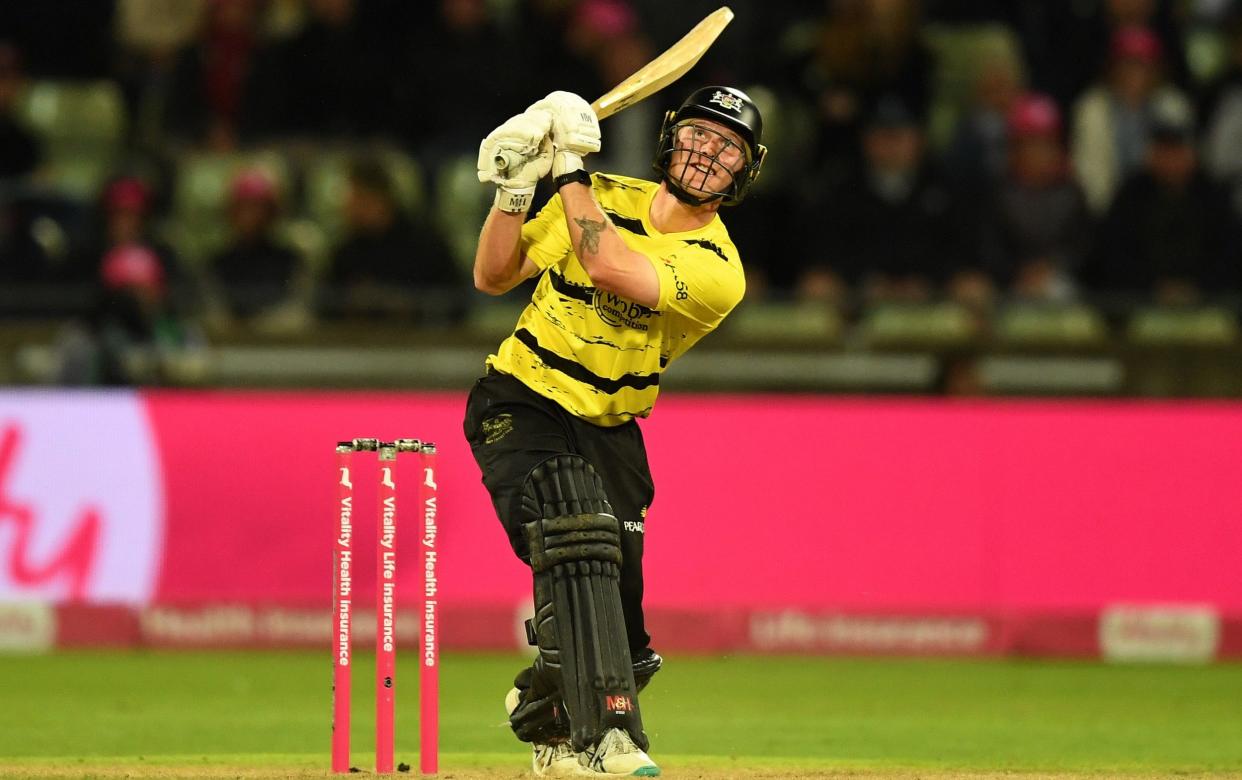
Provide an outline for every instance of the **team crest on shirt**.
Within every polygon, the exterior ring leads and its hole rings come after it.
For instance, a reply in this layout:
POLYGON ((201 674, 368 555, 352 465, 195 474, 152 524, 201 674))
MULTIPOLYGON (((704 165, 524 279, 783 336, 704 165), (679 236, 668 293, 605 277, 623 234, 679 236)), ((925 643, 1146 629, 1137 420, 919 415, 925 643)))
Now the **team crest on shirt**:
POLYGON ((614 327, 626 327, 645 332, 650 328, 646 321, 653 313, 652 309, 627 300, 612 293, 606 292, 597 288, 594 293, 592 301, 594 310, 601 320, 614 327))
POLYGON ((738 112, 742 110, 744 104, 741 98, 735 95, 721 91, 716 91, 708 102, 716 103, 726 109, 738 112))
POLYGON ((483 420, 481 424, 482 431, 485 437, 485 444, 492 444, 500 440, 510 433, 513 429, 513 422, 512 415, 507 413, 502 413, 493 417, 483 420))

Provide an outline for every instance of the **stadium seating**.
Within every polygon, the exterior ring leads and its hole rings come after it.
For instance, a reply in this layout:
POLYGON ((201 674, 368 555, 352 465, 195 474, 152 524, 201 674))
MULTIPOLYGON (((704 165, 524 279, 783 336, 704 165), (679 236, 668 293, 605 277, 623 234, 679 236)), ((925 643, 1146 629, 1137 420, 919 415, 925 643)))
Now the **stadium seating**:
POLYGON ((1008 347, 1027 348, 1077 348, 1096 347, 1106 343, 1109 331, 1100 313, 1088 306, 1075 304, 1068 305, 1015 303, 1005 307, 996 317, 994 325, 994 334, 999 343, 1008 347))
POLYGON ((271 177, 280 193, 290 192, 291 174, 287 160, 277 152, 260 150, 243 153, 189 152, 180 157, 173 191, 172 212, 166 231, 170 241, 189 263, 198 263, 223 246, 227 238, 226 212, 232 180, 239 171, 254 167, 261 169, 271 177))
POLYGON ((471 335, 482 341, 498 343, 513 332, 515 323, 526 305, 527 301, 493 300, 489 298, 481 300, 471 307, 467 323, 471 335))
POLYGON ((1188 308, 1152 307, 1139 309, 1130 318, 1127 329, 1128 338, 1131 343, 1149 347, 1193 346, 1198 347, 1225 347, 1236 343, 1239 335, 1238 319, 1234 312, 1220 306, 1207 306, 1188 308))
POLYGON ((839 345, 843 334, 843 321, 835 308, 823 303, 764 302, 751 303, 744 301, 726 321, 725 327, 730 338, 742 343, 749 342, 768 344, 813 347, 827 347, 839 345))
POLYGON ((949 348, 965 346, 979 335, 979 327, 975 317, 967 308, 953 302, 919 304, 879 304, 865 311, 860 325, 863 342, 876 348, 949 348))
POLYGON ((437 204, 434 216, 447 239, 455 259, 463 270, 468 272, 473 266, 473 260, 480 230, 492 203, 494 188, 481 186, 477 177, 475 156, 462 156, 447 162, 440 168, 437 179, 437 204))
POLYGON ((120 89, 115 82, 105 80, 82 82, 44 80, 31 83, 19 101, 18 116, 43 143, 45 158, 41 176, 47 184, 64 195, 81 200, 90 200, 110 175, 119 156, 127 127, 127 118, 120 89))
POLYGON ((392 180, 396 194, 402 205, 411 213, 419 213, 427 203, 425 178, 421 168, 413 158, 397 149, 389 148, 369 149, 333 148, 314 150, 302 163, 305 214, 322 228, 329 242, 333 244, 340 235, 343 224, 343 210, 348 192, 350 165, 362 155, 380 159, 392 180))
POLYGON ((929 138, 934 148, 942 148, 948 141, 963 106, 969 101, 976 77, 984 64, 994 60, 1006 60, 1016 63, 1021 63, 1020 45, 1012 31, 1005 26, 984 24, 971 26, 929 25, 924 31, 924 41, 935 54, 937 64, 933 84, 933 94, 928 125, 929 138))

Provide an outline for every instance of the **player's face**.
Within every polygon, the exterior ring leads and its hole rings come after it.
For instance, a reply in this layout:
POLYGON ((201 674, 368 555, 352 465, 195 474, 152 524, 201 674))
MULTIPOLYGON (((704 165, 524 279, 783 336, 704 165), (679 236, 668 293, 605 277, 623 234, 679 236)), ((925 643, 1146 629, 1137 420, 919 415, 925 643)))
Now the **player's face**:
POLYGON ((727 194, 732 187, 735 174, 746 165, 745 143, 739 135, 722 124, 702 119, 692 119, 678 125, 673 132, 673 151, 669 168, 669 176, 684 189, 706 195, 727 194))

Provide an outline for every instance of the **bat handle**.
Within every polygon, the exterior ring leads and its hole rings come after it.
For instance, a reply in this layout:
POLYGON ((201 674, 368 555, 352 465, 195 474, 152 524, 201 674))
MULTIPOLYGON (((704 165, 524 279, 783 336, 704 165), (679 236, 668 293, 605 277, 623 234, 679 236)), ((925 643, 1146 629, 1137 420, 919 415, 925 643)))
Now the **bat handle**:
POLYGON ((498 150, 494 156, 494 166, 497 173, 504 173, 510 169, 516 169, 521 163, 523 159, 522 155, 514 151, 508 150, 498 150))

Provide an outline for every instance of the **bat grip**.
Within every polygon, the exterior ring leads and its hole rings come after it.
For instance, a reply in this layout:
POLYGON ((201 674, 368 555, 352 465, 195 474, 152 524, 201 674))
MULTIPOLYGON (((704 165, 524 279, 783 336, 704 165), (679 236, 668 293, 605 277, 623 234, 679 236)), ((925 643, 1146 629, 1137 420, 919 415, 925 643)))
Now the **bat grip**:
POLYGON ((515 169, 520 165, 523 159, 522 155, 514 151, 501 149, 495 153, 493 162, 496 172, 500 173, 504 173, 512 168, 515 169))

